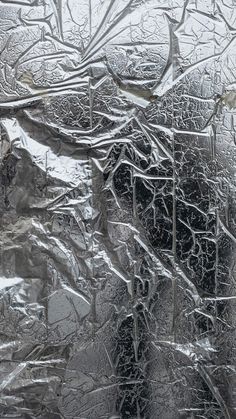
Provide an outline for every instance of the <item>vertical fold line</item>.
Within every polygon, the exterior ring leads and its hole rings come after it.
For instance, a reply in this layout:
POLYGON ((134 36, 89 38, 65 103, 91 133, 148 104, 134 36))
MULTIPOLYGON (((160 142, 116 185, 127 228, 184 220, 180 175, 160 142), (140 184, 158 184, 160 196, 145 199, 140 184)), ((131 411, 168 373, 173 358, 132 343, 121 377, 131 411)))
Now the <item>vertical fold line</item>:
MULTIPOLYGON (((177 278, 176 271, 176 175, 175 152, 175 136, 173 128, 174 128, 174 90, 173 92, 174 87, 172 87, 171 99, 172 113, 172 120, 171 124, 172 136, 173 169, 173 183, 172 187, 173 201, 172 206, 173 204, 172 225, 173 230, 172 233, 173 237, 172 238, 172 248, 174 268, 172 283, 173 291, 172 290, 173 305, 173 309, 172 332, 172 337, 175 343, 176 339, 176 327, 177 305, 176 300, 177 286, 176 282, 177 278)), ((174 56, 175 58, 174 49, 174 38, 173 34, 174 30, 174 14, 174 5, 172 0, 171 5, 171 11, 172 22, 168 23, 171 25, 170 37, 171 35, 170 43, 171 51, 172 73, 172 86, 175 78, 175 65, 174 56)))

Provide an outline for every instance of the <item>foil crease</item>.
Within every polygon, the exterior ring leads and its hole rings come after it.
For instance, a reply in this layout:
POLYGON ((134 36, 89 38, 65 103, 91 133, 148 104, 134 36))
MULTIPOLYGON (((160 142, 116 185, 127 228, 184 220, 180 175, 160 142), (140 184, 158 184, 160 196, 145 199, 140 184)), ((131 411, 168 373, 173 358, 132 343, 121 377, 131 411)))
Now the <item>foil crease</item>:
POLYGON ((0 265, 0 418, 31 419, 201 419, 236 418, 235 286, 236 216, 235 114, 236 98, 236 9, 234 0, 1 0, 0 5, 0 127, 1 192, 0 265))

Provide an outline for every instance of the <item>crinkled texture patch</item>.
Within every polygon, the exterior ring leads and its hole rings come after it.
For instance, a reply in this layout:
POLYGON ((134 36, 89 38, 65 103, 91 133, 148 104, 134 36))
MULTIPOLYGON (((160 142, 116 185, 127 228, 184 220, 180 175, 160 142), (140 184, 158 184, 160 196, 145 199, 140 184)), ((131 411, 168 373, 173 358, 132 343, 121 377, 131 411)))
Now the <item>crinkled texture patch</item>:
POLYGON ((0 5, 0 250, 0 418, 33 419, 233 419, 236 415, 236 343, 235 339, 236 269, 236 177, 235 118, 236 12, 234 0, 65 0, 1 0, 0 5))

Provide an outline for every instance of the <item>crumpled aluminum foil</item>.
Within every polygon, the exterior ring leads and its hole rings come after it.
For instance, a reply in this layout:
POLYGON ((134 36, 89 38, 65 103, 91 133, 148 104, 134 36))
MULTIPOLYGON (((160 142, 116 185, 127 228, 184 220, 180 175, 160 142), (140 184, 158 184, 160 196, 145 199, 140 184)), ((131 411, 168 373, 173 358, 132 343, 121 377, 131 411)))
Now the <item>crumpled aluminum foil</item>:
POLYGON ((219 419, 236 417, 236 355, 235 323, 236 279, 235 257, 236 245, 236 139, 235 135, 236 75, 236 15, 235 0, 19 0, 0 0, 0 54, 1 199, 0 354, 0 418, 39 419, 219 419))

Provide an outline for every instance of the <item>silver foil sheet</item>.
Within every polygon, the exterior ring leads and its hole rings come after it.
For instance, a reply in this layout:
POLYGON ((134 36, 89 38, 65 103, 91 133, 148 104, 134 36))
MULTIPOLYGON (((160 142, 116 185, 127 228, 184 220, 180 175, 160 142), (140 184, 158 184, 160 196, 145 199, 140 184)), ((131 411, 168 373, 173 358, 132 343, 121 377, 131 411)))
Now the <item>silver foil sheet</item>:
POLYGON ((0 0, 0 107, 1 151, 0 242, 1 246, 0 305, 0 418, 29 419, 211 419, 236 418, 236 337, 235 333, 236 307, 236 135, 236 4, 233 0, 0 0))

